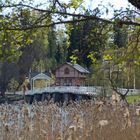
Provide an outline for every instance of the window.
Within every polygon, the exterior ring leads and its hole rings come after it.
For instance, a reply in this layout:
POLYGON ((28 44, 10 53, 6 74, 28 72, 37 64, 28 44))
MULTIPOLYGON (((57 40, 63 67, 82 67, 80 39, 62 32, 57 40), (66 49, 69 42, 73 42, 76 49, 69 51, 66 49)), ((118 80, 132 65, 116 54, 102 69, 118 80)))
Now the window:
POLYGON ((67 68, 65 68, 64 72, 65 74, 69 74, 69 69, 67 68))

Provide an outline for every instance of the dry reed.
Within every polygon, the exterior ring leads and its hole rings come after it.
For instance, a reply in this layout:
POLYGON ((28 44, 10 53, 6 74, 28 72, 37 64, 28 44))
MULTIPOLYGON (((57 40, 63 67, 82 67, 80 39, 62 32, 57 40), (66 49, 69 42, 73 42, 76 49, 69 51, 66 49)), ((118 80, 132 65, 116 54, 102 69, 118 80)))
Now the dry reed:
POLYGON ((5 104, 0 105, 0 140, 123 140, 140 140, 140 116, 135 111, 138 107, 134 105, 128 108, 120 106, 119 104, 114 106, 110 103, 100 104, 94 101, 82 101, 77 103, 75 102, 71 103, 68 105, 61 106, 52 102, 48 102, 44 101, 46 102, 41 102, 35 103, 31 105, 25 104, 19 104, 15 105, 5 104))

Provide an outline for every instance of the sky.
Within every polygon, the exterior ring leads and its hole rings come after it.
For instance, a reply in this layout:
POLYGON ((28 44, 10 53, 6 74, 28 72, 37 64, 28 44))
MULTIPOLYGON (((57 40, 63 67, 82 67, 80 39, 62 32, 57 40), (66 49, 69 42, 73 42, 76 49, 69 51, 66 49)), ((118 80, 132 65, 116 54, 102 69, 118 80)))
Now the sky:
MULTIPOLYGON (((115 5, 113 6, 117 9, 120 9, 122 7, 127 7, 128 3, 129 4, 128 0, 88 0, 84 0, 84 4, 89 7, 89 6, 92 7, 97 7, 99 3, 100 5, 101 1, 102 1, 102 5, 103 3, 106 7, 107 6, 109 2, 113 5, 115 5)), ((35 3, 45 2, 45 0, 35 0, 35 3)), ((67 3, 70 1, 68 0, 59 0, 66 3, 67 3)))
POLYGON ((108 18, 112 18, 113 16, 113 8, 115 9, 118 10, 122 8, 124 8, 124 9, 128 7, 128 5, 129 5, 131 4, 127 1, 129 0, 99 0, 101 1, 97 0, 85 0, 85 2, 88 8, 89 7, 91 9, 93 9, 100 6, 97 5, 101 4, 106 7, 108 7, 109 13, 108 11, 108 15, 104 15, 107 16, 108 18), (109 2, 112 6, 113 4, 113 7, 112 9, 109 5, 109 2))
MULTIPOLYGON (((102 0, 102 2, 103 5, 107 6, 109 2, 110 4, 111 2, 112 6, 113 4, 115 9, 120 9, 122 7, 127 7, 128 3, 128 1, 126 0, 102 0)), ((97 0, 84 0, 86 1, 84 2, 89 1, 89 4, 92 4, 90 5, 94 7, 98 6, 98 5, 101 1, 97 0)))
MULTIPOLYGON (((125 9, 127 7, 129 6, 127 5, 131 5, 132 8, 133 6, 127 1, 129 0, 84 0, 84 4, 83 5, 87 8, 92 10, 98 7, 99 9, 100 9, 104 8, 102 7, 103 6, 99 7, 99 4, 101 4, 106 7, 107 7, 109 11, 107 15, 106 14, 102 14, 102 17, 109 18, 111 19, 113 16, 113 8, 119 10, 121 7, 125 9), (114 5, 112 9, 109 5, 109 3, 112 5, 114 5)), ((47 3, 48 0, 33 0, 35 5, 42 3, 46 3, 45 2, 47 3)), ((60 0, 58 1, 67 3, 71 0, 60 0)), ((16 2, 21 1, 19 0, 12 0, 16 2)), ((23 0, 26 1, 28 2, 28 0, 23 0)), ((41 6, 40 8, 42 8, 41 6)))
MULTIPOLYGON (((92 10, 100 6, 97 5, 101 4, 105 6, 105 7, 109 7, 109 3, 112 5, 114 5, 113 8, 119 10, 121 7, 125 9, 127 7, 129 6, 127 5, 131 5, 132 8, 132 5, 127 1, 129 0, 84 0, 84 4, 83 5, 87 8, 92 10)), ((114 9, 110 8, 109 9, 108 15, 104 15, 107 16, 108 18, 112 18, 113 16, 113 10, 114 9)), ((44 3, 46 1, 44 0, 35 0, 35 3, 40 3, 40 2, 44 3)), ((66 3, 67 3, 71 0, 59 0, 66 3)))

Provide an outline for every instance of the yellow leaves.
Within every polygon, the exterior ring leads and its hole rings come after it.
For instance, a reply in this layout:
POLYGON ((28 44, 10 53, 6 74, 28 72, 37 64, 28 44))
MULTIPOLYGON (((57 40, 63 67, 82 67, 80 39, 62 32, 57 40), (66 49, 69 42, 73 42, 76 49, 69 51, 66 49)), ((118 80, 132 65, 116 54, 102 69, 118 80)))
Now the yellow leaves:
MULTIPOLYGON (((136 61, 134 61, 134 65, 140 65, 140 62, 136 61)), ((139 61, 140 61, 140 60, 139 59, 139 61)))
POLYGON ((33 39, 32 41, 29 37, 26 42, 26 44, 29 44, 33 43, 33 39))
POLYGON ((70 55, 71 63, 76 64, 76 63, 78 59, 79 58, 75 55, 72 55, 71 57, 70 55))
POLYGON ((140 52, 140 47, 138 47, 138 51, 140 52))
POLYGON ((79 7, 83 2, 83 0, 71 0, 71 7, 73 7, 75 9, 79 8, 79 7))
POLYGON ((97 60, 96 57, 95 58, 96 52, 92 52, 87 56, 88 59, 89 57, 92 61, 94 64, 97 60))
POLYGON ((103 56, 103 60, 108 61, 112 60, 112 56, 108 54, 104 55, 103 56))

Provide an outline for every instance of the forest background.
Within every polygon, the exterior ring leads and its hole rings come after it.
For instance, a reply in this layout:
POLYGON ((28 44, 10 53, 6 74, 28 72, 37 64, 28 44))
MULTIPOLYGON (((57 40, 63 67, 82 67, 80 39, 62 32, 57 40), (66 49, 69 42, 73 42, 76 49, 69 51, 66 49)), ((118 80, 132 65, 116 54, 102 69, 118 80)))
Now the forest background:
POLYGON ((4 94, 6 90, 11 91, 16 90, 22 83, 26 79, 24 78, 32 73, 41 72, 46 72, 53 75, 53 71, 60 65, 68 61, 73 63, 77 63, 85 67, 91 72, 88 78, 86 85, 110 87, 111 86, 115 91, 117 87, 131 89, 129 88, 140 89, 140 42, 139 44, 140 36, 140 22, 139 13, 140 3, 136 1, 130 0, 128 1, 135 6, 129 6, 125 8, 116 9, 110 2, 106 7, 101 3, 94 8, 93 9, 91 4, 89 7, 85 5, 83 0, 71 0, 67 2, 56 0, 47 0, 43 3, 36 4, 33 0, 27 1, 23 0, 18 2, 6 0, 4 1, 0 1, 0 85, 1 93, 4 94), (110 17, 110 11, 112 11, 112 17, 110 17))

